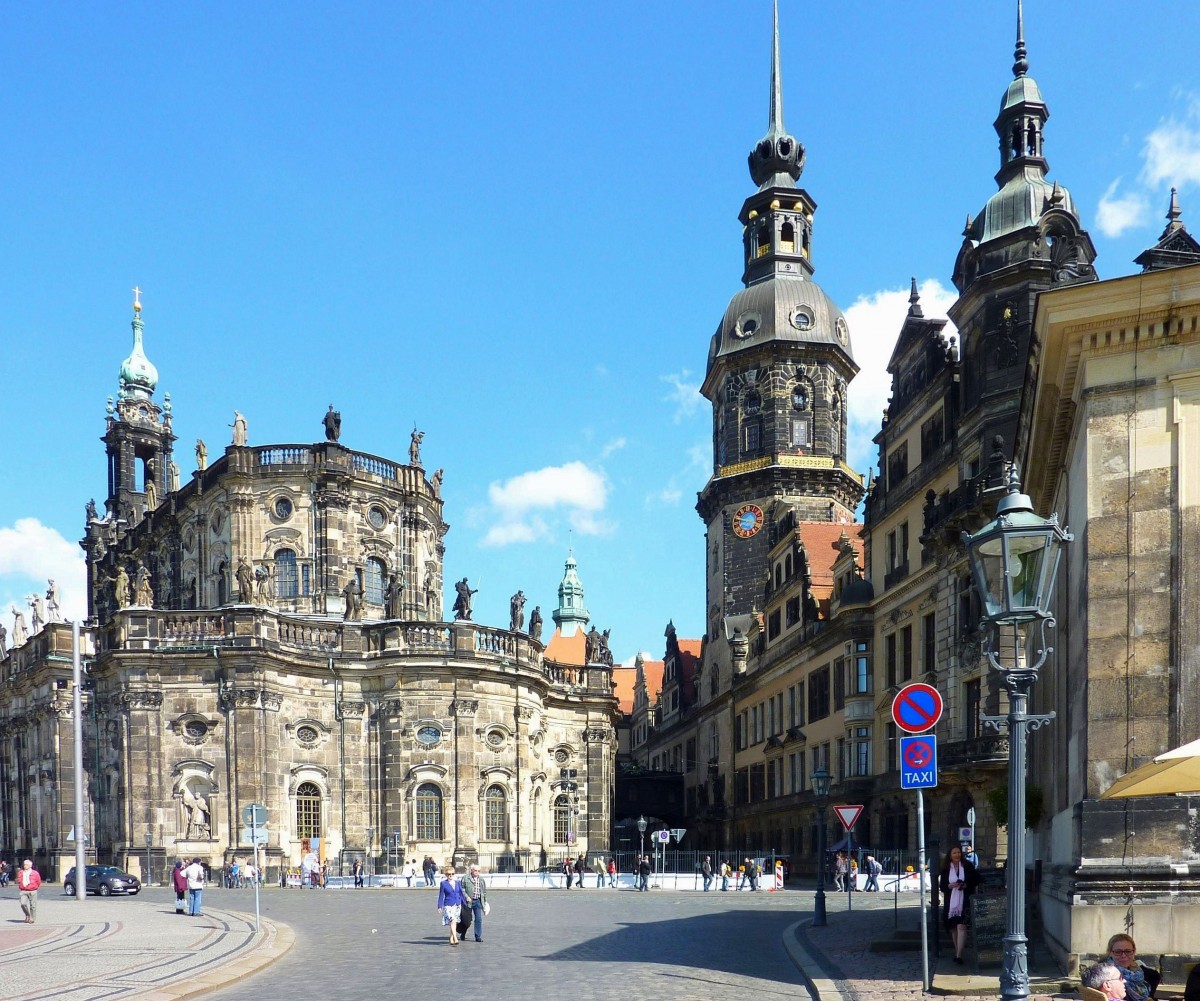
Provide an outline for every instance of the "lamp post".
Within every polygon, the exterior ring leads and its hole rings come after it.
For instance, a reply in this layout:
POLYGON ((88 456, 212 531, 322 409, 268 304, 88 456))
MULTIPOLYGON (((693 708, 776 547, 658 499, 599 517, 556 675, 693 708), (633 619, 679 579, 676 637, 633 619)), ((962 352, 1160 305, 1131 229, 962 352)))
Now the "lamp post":
POLYGON ((153 841, 153 834, 149 829, 145 835, 146 857, 146 875, 145 884, 150 885, 152 881, 151 862, 151 848, 153 841))
POLYGON ((368 886, 371 873, 371 866, 374 828, 369 825, 366 829, 367 849, 364 864, 365 875, 368 881, 368 886))
POLYGON ((831 780, 831 776, 823 764, 812 773, 812 784, 816 799, 818 814, 817 864, 817 885, 815 893, 813 927, 824 927, 827 923, 824 877, 825 871, 825 813, 831 780))
POLYGON ((1028 715, 1028 698, 1040 668, 1054 648, 1046 644, 1046 630, 1056 624, 1049 607, 1061 553, 1073 536, 1059 525, 1056 514, 1045 520, 1033 511, 1031 499, 1022 493, 1015 464, 1010 470, 1008 491, 998 504, 995 519, 973 535, 962 535, 974 581, 985 608, 981 624, 989 629, 984 651, 1010 697, 1007 717, 983 717, 983 721, 998 729, 1006 720, 1010 742, 1008 803, 1007 932, 1004 939, 1003 969, 1000 980, 1002 998, 1012 1001, 1029 997, 1025 903, 1026 732, 1050 723, 1055 714, 1028 715))
POLYGON ((640 850, 639 855, 644 857, 644 835, 647 828, 647 822, 644 816, 639 816, 639 818, 636 825, 639 832, 640 840, 640 850))

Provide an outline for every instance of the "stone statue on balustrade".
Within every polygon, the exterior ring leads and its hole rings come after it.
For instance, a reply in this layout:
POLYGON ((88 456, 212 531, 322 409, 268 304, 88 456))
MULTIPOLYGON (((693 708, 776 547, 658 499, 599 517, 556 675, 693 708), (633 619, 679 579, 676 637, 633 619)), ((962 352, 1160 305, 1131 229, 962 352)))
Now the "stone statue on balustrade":
POLYGON ((473 590, 469 588, 468 579, 466 577, 455 583, 456 597, 453 607, 453 611, 456 620, 470 621, 472 613, 472 598, 474 594, 478 593, 478 589, 473 590))
POLYGON ((89 499, 85 507, 85 514, 86 520, 89 524, 94 521, 98 520, 98 514, 96 505, 94 499, 89 499))
POLYGON ((409 456, 410 454, 410 465, 418 467, 421 467, 420 452, 421 443, 425 433, 414 428, 411 435, 409 456))
POLYGON ((46 604, 47 618, 49 622, 59 622, 63 621, 58 590, 54 579, 48 579, 48 589, 46 593, 46 604))
POLYGON ((207 448, 203 439, 197 438, 195 445, 195 454, 197 470, 202 471, 206 469, 207 463, 207 448))
POLYGON ((344 608, 343 617, 344 621, 360 621, 362 617, 362 598, 357 576, 352 574, 349 580, 342 590, 344 601, 344 608))
POLYGON ((593 625, 585 638, 585 663, 599 663, 600 647, 601 638, 598 629, 593 625))
POLYGON ((257 588, 257 604, 269 605, 274 597, 273 577, 268 566, 259 565, 254 572, 257 588))
POLYGON ((385 617, 389 619, 401 619, 403 615, 403 603, 405 580, 402 573, 397 572, 391 574, 385 594, 385 617))
POLYGON ((173 460, 169 466, 169 490, 176 493, 180 488, 180 470, 178 465, 173 460))
POLYGON ((144 563, 139 563, 137 571, 137 577, 134 596, 136 604, 140 607, 153 608, 154 600, 151 575, 144 563))
POLYGON ((0 660, 3 660, 7 655, 7 647, 6 643, 7 637, 7 629, 0 623, 0 660))
POLYGON ((233 423, 229 426, 233 429, 232 444, 235 446, 243 446, 247 445, 248 439, 248 428, 246 419, 240 411, 235 410, 233 423))
POLYGON ((341 417, 340 412, 335 410, 332 402, 323 420, 323 423, 327 441, 336 442, 339 440, 341 431, 341 417))
POLYGON ((438 468, 432 475, 430 480, 433 491, 435 497, 440 499, 444 472, 444 468, 438 468))
POLYGON ((609 641, 611 629, 604 630, 599 639, 598 662, 609 666, 613 666, 613 656, 610 648, 609 641))
POLYGON ((158 505, 157 488, 154 479, 147 478, 145 485, 145 498, 146 512, 149 513, 156 509, 158 505))
POLYGON ((436 574, 433 565, 428 565, 426 569, 422 589, 424 593, 425 608, 426 614, 432 616, 438 608, 438 590, 436 574))
POLYGON ((13 605, 11 609, 14 619, 12 634, 12 649, 17 649, 26 643, 28 639, 28 634, 26 624, 23 613, 13 605))
POLYGON ((132 589, 129 576, 123 564, 119 569, 113 581, 114 585, 114 599, 118 609, 128 608, 132 602, 132 589))
POLYGON ((42 629, 45 623, 42 601, 39 595, 34 594, 29 596, 27 600, 31 611, 31 635, 37 635, 42 629))
POLYGON ((528 635, 536 642, 540 643, 543 626, 543 618, 540 610, 540 606, 536 606, 530 616, 528 635))
POLYGON ((524 608, 527 599, 524 595, 522 590, 518 590, 510 599, 510 630, 515 631, 521 631, 524 627, 524 608))
POLYGON ((254 571, 246 556, 242 555, 239 560, 235 575, 238 583, 240 603, 249 604, 254 603, 255 584, 254 571))

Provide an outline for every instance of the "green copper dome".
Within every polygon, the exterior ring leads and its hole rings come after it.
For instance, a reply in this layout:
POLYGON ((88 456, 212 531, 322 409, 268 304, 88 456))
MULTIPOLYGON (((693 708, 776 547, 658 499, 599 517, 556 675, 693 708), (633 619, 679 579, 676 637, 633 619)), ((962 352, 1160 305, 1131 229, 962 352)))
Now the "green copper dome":
POLYGON ((132 325, 134 340, 133 348, 130 355, 122 363, 119 375, 120 394, 124 398, 136 398, 149 399, 153 394, 158 382, 158 371, 143 351, 143 322, 140 315, 140 304, 136 304, 132 325))

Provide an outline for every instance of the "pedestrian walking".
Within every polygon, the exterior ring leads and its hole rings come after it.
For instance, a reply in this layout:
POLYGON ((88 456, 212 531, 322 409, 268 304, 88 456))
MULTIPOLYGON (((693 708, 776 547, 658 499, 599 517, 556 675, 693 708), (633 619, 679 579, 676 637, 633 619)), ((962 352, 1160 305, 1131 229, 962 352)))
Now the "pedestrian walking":
POLYGON ((10 876, 10 871, 8 863, 6 860, 0 860, 0 888, 5 888, 9 882, 10 876))
POLYGON ((592 868, 596 876, 596 888, 604 888, 607 874, 606 867, 602 856, 597 855, 593 860, 592 868))
POLYGON ((607 868, 609 879, 609 884, 610 888, 617 888, 617 866, 613 857, 610 857, 608 861, 607 868))
POLYGON ((701 873, 703 880, 703 891, 707 892, 710 890, 714 877, 712 862, 710 856, 705 856, 701 868, 701 873))
POLYGON ((577 888, 584 888, 583 880, 586 869, 586 862, 584 854, 580 853, 576 859, 575 864, 576 882, 577 888))
POLYGON ((652 870, 650 860, 648 856, 641 856, 638 867, 639 885, 638 889, 642 892, 648 892, 649 886, 649 880, 652 870))
POLYGON ((720 872, 722 881, 721 892, 727 892, 729 888, 729 883, 732 872, 731 866, 728 862, 723 860, 720 864, 720 872))
POLYGON ((37 899, 37 893, 42 881, 40 874, 33 866, 32 859, 25 859, 17 875, 17 880, 21 909, 25 916, 24 922, 31 924, 36 923, 37 899))
POLYGON ((867 879, 864 890, 879 892, 878 876, 882 871, 882 865, 875 859, 873 855, 868 854, 865 861, 866 865, 867 879))
POLYGON ((205 873, 198 857, 194 857, 191 863, 186 868, 184 872, 187 883, 188 895, 188 915, 193 916, 201 916, 202 894, 205 883, 205 873))
POLYGON ((414 858, 405 863, 402 868, 401 877, 405 879, 408 887, 411 888, 413 878, 415 877, 417 869, 416 859, 414 858))
POLYGON ((572 858, 568 856, 564 861, 562 871, 565 878, 564 888, 570 889, 573 881, 574 869, 574 863, 572 858))
POLYGON ((172 883, 175 893, 175 910, 177 914, 185 914, 186 899, 188 887, 182 860, 178 860, 175 864, 172 876, 172 883))
POLYGON ((423 862, 423 872, 426 886, 434 886, 435 882, 436 866, 431 856, 427 855, 423 862))
POLYGON ((443 871, 443 878, 439 886, 437 906, 442 914, 442 924, 450 928, 449 939, 450 944, 457 945, 459 941, 457 927, 460 918, 463 901, 463 894, 460 882, 455 877, 455 868, 451 865, 447 865, 443 871))
POLYGON ((473 863, 469 868, 468 873, 461 882, 464 901, 464 909, 469 909, 474 921, 474 938, 477 943, 482 941, 484 918, 491 910, 487 902, 487 891, 486 880, 482 877, 480 865, 473 863))
POLYGON ((363 888, 364 885, 362 861, 355 859, 352 868, 353 882, 354 888, 363 888))

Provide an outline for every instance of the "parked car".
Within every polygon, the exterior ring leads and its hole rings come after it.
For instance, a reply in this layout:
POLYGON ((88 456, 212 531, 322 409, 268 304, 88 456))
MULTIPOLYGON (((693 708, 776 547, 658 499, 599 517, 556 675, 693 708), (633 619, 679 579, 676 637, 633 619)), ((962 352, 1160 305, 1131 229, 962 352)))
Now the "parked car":
MULTIPOLYGON (((116 867, 100 865, 86 865, 85 870, 85 892, 106 896, 113 894, 120 894, 136 895, 142 887, 138 878, 116 867)), ((74 895, 76 887, 76 871, 73 866, 64 878, 64 890, 67 895, 74 895)))

